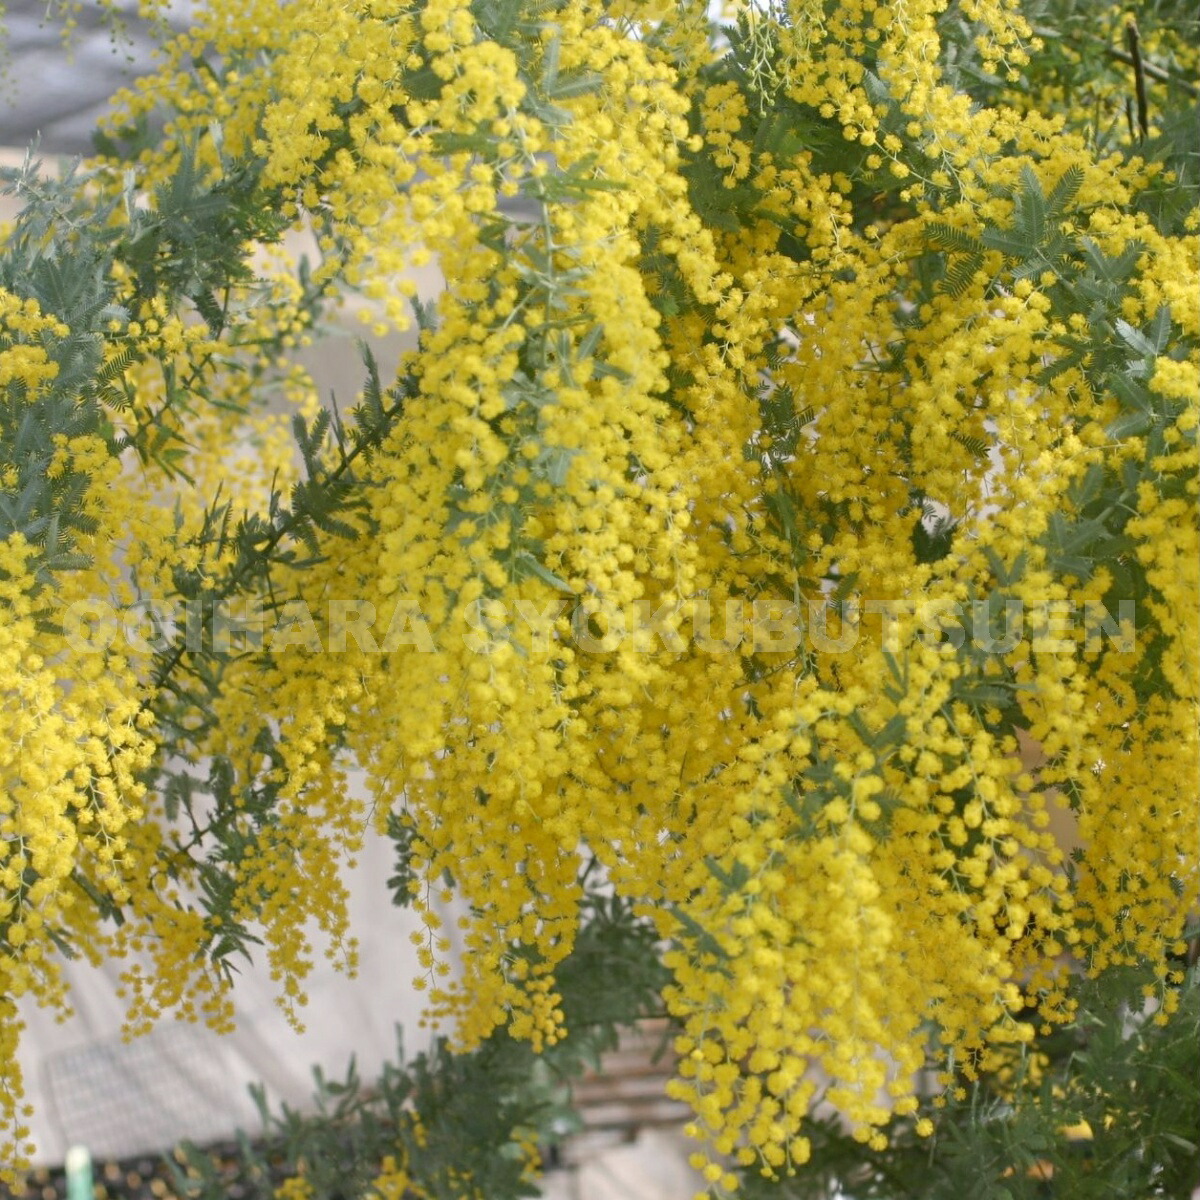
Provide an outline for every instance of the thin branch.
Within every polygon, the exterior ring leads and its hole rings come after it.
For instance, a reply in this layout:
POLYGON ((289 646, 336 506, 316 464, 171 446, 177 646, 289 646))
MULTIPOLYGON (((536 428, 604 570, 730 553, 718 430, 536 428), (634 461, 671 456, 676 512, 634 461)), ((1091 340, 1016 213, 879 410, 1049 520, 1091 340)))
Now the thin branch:
POLYGON ((1135 21, 1131 18, 1126 25, 1126 37, 1134 72, 1138 124, 1143 141, 1148 135, 1149 130, 1144 68, 1140 50, 1140 35, 1135 21))

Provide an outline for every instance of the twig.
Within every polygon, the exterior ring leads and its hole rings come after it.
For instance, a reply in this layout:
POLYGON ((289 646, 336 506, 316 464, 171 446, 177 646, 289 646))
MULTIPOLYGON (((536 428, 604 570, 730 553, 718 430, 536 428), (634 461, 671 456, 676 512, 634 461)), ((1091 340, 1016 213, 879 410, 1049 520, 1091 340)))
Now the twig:
POLYGON ((1140 49, 1140 38, 1135 19, 1130 19, 1126 26, 1126 38, 1134 71, 1138 124, 1143 141, 1148 135, 1148 116, 1144 69, 1140 49))

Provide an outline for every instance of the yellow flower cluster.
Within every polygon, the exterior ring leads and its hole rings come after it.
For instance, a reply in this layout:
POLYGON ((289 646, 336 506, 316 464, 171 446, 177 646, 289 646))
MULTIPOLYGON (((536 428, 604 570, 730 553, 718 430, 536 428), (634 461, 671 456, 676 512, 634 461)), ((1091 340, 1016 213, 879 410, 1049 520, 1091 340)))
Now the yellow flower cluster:
MULTIPOLYGON (((94 954, 99 947, 97 915, 84 894, 102 894, 118 905, 128 899, 129 827, 142 816, 140 774, 154 751, 140 715, 138 665, 78 629, 70 638, 38 628, 49 614, 30 564, 36 549, 16 533, 0 545, 0 681, 0 714, 4 735, 0 750, 5 786, 0 802, 0 991, 9 1002, 29 992, 46 1004, 65 1006, 57 961, 49 951, 49 942, 77 939, 94 954)), ((67 585, 75 599, 105 593, 112 578, 110 563, 67 585)), ((6 1118, 13 1114, 19 1085, 6 1074, 1 1102, 6 1118)))
POLYGON ((34 393, 43 384, 53 379, 57 373, 57 365, 50 360, 40 340, 42 334, 65 336, 69 330, 59 322, 43 314, 33 299, 22 299, 0 288, 0 387, 18 382, 34 393))
MULTIPOLYGON (((141 717, 159 698, 149 658, 64 649, 35 624, 28 545, 0 546, 4 799, 0 801, 0 993, 57 996, 43 929, 65 923, 92 951, 128 954, 132 1029, 168 1009, 227 1023, 227 984, 204 954, 224 922, 259 930, 287 1012, 298 1022, 314 925, 350 970, 357 960, 340 871, 372 833, 368 804, 348 784, 352 765, 366 769, 378 833, 398 814, 416 828, 414 899, 429 925, 419 947, 432 1016, 455 1018, 459 1045, 473 1047, 500 1025, 542 1048, 564 1032, 555 972, 577 934, 584 848, 663 935, 685 1097, 710 1179, 730 1183, 722 1158, 786 1173, 808 1157, 801 1119, 824 1099, 873 1145, 891 1114, 915 1111, 930 1022, 966 1074, 1000 1067, 1034 1032, 1017 1014, 1069 1018, 1063 961, 1091 970, 1136 960, 1164 965, 1197 898, 1197 354, 1153 345, 1134 376, 1167 416, 1124 433, 1125 400, 1073 350, 1089 335, 1088 313, 1064 311, 1060 260, 1014 271, 1005 240, 1037 196, 1067 195, 1052 221, 1107 262, 1138 245, 1118 324, 1132 355, 1161 310, 1183 345, 1200 337, 1193 240, 1165 237, 1131 203, 1148 172, 1093 156, 1059 121, 1005 107, 975 108, 941 78, 937 0, 789 4, 787 21, 757 12, 761 75, 746 87, 706 74, 694 7, 562 0, 517 29, 467 3, 210 1, 115 123, 170 106, 166 140, 138 163, 149 179, 168 178, 191 138, 214 178, 239 154, 260 159, 262 191, 319 238, 321 287, 367 297, 390 329, 410 320, 400 268, 432 257, 448 283, 416 350, 398 366, 413 394, 387 438, 357 465, 361 503, 302 569, 284 565, 242 589, 296 622, 266 653, 227 657, 206 708, 174 713, 196 757, 226 764, 241 795, 271 802, 232 818, 223 913, 196 904, 200 867, 177 853, 163 796, 143 795, 135 773, 153 751, 141 717), (1123 550, 1095 572, 1081 565, 1096 487, 1136 472, 1121 502, 1123 550), (877 226, 856 182, 828 163, 832 136, 907 191, 877 226), (822 128, 820 138, 758 136, 769 85, 822 128), (463 961, 455 979, 433 900, 449 880, 465 904, 463 961), (78 870, 131 917, 108 933, 68 884, 78 870), (943 553, 921 553, 923 500, 954 519, 943 553), (1076 811, 1081 861, 1070 865, 1052 829, 1068 802, 1076 811), (1120 570, 1144 582, 1131 612, 1110 613, 1120 570), (316 612, 355 615, 350 637, 304 624, 316 612), (932 246, 943 248, 944 281, 921 290, 932 246)), ((197 447, 188 478, 145 467, 168 504, 145 513, 131 499, 96 507, 95 564, 63 585, 66 597, 133 594, 122 569, 169 595, 180 569, 217 584, 239 566, 201 533, 216 482, 229 483, 240 514, 263 514, 270 481, 298 478, 275 424, 251 411, 235 423, 261 439, 262 464, 231 458, 225 409, 159 412, 181 370, 217 402, 250 407, 271 390, 311 416, 316 398, 272 349, 308 335, 294 279, 247 290, 239 352, 151 308, 115 334, 146 352, 128 371, 127 431, 165 430, 197 447)), ((1014 70, 1034 44, 1014 4, 964 4, 985 68, 1014 70)), ((30 306, 4 297, 0 385, 53 379, 30 306)), ((132 483, 98 437, 62 443, 50 471, 78 470, 118 495, 132 483)), ((392 1163, 376 1183, 380 1196, 404 1191, 406 1170, 392 1163)))
MULTIPOLYGON (((4 1068, 0 1076, 0 1112, 19 1143, 20 1077, 15 1052, 19 1028, 14 1001, 27 993, 48 1005, 66 1005, 53 944, 76 940, 93 955, 97 948, 97 913, 85 897, 85 889, 119 904, 126 895, 125 874, 129 825, 141 816, 142 789, 137 778, 154 751, 139 709, 139 663, 112 650, 96 628, 67 631, 58 626, 38 563, 41 548, 16 531, 0 542, 0 767, 5 782, 0 797, 0 993, 4 1006, 4 1068)), ((100 436, 57 433, 41 470, 52 485, 70 471, 89 480, 79 499, 80 516, 96 528, 79 549, 92 552, 90 567, 69 574, 54 602, 93 601, 118 584, 112 553, 124 507, 106 497, 119 469, 100 436)), ((34 300, 0 292, 0 372, 6 430, 20 429, 59 370, 49 347, 70 332, 61 321, 43 314, 34 300)), ((6 443, 0 486, 11 497, 21 489, 25 464, 13 454, 20 442, 6 443)))
MULTIPOLYGON (((229 554, 203 545, 200 533, 212 496, 224 488, 249 511, 265 511, 271 478, 285 488, 297 475, 287 417, 253 412, 271 385, 295 408, 310 415, 315 406, 310 380, 256 349, 302 327, 293 284, 272 282, 261 295, 250 281, 257 305, 241 329, 249 348, 240 352, 215 340, 154 295, 135 308, 136 319, 113 317, 100 344, 100 371, 112 421, 93 432, 47 432, 47 450, 40 462, 29 450, 31 425, 45 420, 70 328, 30 299, 0 290, 0 487, 9 521, 17 513, 39 525, 25 498, 39 484, 69 500, 73 562, 65 569, 45 562, 47 550, 61 550, 66 526, 32 540, 15 531, 0 542, 0 963, 4 1054, 0 1077, 0 1112, 10 1136, 0 1157, 8 1171, 24 1154, 16 999, 25 995, 69 1013, 59 967, 62 946, 91 958, 124 957, 130 1032, 141 1031, 165 1010, 225 1027, 231 1019, 228 978, 203 954, 219 921, 196 910, 196 866, 174 860, 163 796, 146 790, 145 777, 161 748, 153 726, 154 635, 137 606, 173 596, 178 569, 218 574, 229 554), (239 474, 228 448, 230 410, 247 409, 246 426, 259 443, 259 457, 239 474), (177 395, 206 386, 214 406, 179 409, 177 395), (188 445, 187 475, 181 481, 161 450, 188 445), (143 461, 118 451, 126 439, 141 449, 143 461)), ((111 279, 118 296, 132 300, 137 287, 119 263, 111 279)), ((345 889, 318 886, 337 905, 345 889)), ((85 410, 83 398, 72 396, 76 414, 85 410)))

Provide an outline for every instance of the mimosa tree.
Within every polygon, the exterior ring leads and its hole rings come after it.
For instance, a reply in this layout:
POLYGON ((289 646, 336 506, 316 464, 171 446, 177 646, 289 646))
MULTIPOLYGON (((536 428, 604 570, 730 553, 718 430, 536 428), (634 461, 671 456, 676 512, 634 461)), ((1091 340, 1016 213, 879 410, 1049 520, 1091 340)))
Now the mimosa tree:
POLYGON ((520 1107, 491 1109, 508 1157, 433 1152, 431 1105, 455 1073, 577 1066, 587 1037, 661 1003, 677 1027, 678 1080, 713 1187, 804 1173, 818 1101, 877 1154, 903 1122, 919 1138, 980 1077, 1029 1086, 1032 1041, 1074 1021, 1089 980, 1122 978, 1167 1022, 1182 998, 1185 922, 1197 906, 1198 474, 1200 292, 1196 289, 1195 18, 1181 10, 1083 21, 1066 0, 1042 13, 1054 47, 1011 0, 801 1, 750 6, 719 32, 703 4, 573 0, 207 0, 153 75, 119 98, 87 169, 49 182, 31 167, 10 179, 24 206, 0 258, 0 984, 1 1102, 21 1142, 16 997, 64 1006, 60 956, 125 957, 131 1034, 166 1016, 231 1024, 230 965, 242 951, 267 959, 294 1020, 315 953, 357 965, 340 871, 369 838, 396 842, 396 898, 426 915, 422 986, 451 1040, 408 1081, 363 1194, 499 1197, 521 1187, 536 1159, 536 1131, 520 1107), (331 407, 288 355, 340 307, 381 333, 420 323, 419 348, 395 365, 366 354, 358 398, 331 407), (432 901, 445 889, 461 902, 467 954, 452 968, 432 901), (402 269, 432 259, 447 281, 435 304, 415 303, 402 269), (284 253, 289 230, 312 231, 316 262, 284 253))

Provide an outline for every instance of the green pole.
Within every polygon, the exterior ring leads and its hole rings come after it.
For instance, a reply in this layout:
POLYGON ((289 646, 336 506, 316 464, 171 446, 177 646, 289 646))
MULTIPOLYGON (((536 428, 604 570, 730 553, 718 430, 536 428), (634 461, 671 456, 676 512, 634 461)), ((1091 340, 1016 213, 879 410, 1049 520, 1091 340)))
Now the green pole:
POLYGON ((76 1144, 68 1150, 65 1161, 67 1200, 93 1200, 93 1174, 91 1157, 86 1147, 76 1144))

